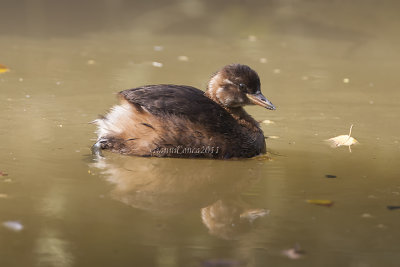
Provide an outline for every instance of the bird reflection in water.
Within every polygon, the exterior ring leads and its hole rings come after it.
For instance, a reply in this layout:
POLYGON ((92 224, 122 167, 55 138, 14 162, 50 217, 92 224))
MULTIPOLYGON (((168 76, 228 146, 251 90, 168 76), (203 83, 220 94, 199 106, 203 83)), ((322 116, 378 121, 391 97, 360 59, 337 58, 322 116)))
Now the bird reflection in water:
POLYGON ((269 211, 262 208, 253 208, 242 199, 241 193, 258 181, 262 176, 260 165, 265 163, 265 159, 254 159, 226 161, 204 160, 170 159, 129 157, 109 154, 106 158, 99 158, 90 166, 97 169, 101 174, 113 187, 109 195, 113 199, 135 208, 159 215, 168 216, 179 214, 197 209, 201 211, 201 220, 208 229, 210 234, 223 239, 235 239, 241 234, 251 230, 256 220, 267 215, 269 211))
POLYGON ((234 239, 243 232, 251 231, 250 230, 254 225, 254 221, 269 214, 269 210, 256 208, 251 208, 237 197, 236 199, 221 199, 206 207, 201 209, 201 214, 202 220, 209 230, 209 233, 223 239, 234 239))

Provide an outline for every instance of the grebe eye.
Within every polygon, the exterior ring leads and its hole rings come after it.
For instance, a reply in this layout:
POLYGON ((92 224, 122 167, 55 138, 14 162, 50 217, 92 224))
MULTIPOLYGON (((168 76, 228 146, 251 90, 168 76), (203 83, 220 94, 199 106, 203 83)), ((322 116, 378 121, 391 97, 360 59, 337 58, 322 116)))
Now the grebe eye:
POLYGON ((242 82, 240 85, 239 83, 239 88, 242 90, 244 90, 248 87, 244 84, 242 82))

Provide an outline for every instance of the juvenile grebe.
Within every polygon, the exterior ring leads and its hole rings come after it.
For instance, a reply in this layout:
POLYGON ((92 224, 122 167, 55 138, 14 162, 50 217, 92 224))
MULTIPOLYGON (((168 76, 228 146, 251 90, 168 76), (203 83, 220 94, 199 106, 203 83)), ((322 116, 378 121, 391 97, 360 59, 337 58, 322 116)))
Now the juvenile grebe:
POLYGON ((263 96, 260 90, 260 80, 258 74, 248 66, 239 64, 232 64, 224 67, 213 75, 205 92, 189 86, 164 84, 160 85, 149 85, 119 92, 120 104, 113 107, 110 112, 103 117, 94 121, 97 126, 98 140, 92 149, 94 154, 100 154, 102 149, 106 149, 124 154, 143 156, 192 158, 216 158, 221 159, 236 158, 249 158, 266 152, 265 137, 257 122, 242 108, 246 105, 258 105, 271 110, 275 110, 275 106, 263 96))

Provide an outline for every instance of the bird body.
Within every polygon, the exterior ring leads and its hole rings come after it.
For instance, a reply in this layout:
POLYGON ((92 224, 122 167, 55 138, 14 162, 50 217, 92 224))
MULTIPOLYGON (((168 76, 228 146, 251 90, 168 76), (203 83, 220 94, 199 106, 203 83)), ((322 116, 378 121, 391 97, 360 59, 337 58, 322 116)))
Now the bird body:
POLYGON ((264 135, 258 124, 241 106, 248 104, 257 104, 272 109, 276 108, 261 94, 258 75, 248 67, 244 65, 235 64, 226 66, 212 77, 206 92, 200 90, 190 86, 165 84, 161 85, 149 85, 122 91, 118 93, 121 103, 113 107, 110 112, 102 118, 94 120, 98 127, 98 140, 94 147, 96 152, 105 149, 124 154, 143 156, 192 158, 216 158, 220 159, 252 157, 266 152, 264 135), (235 81, 238 77, 244 81, 235 81))

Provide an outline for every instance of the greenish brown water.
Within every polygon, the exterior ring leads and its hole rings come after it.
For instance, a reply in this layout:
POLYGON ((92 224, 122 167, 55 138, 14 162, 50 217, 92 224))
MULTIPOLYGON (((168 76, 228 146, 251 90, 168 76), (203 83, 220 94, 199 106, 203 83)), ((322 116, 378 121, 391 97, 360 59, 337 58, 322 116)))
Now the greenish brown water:
POLYGON ((0 266, 336 266, 397 266, 400 259, 400 210, 389 210, 386 206, 400 206, 400 76, 399 4, 395 1, 169 1, 138 3, 131 1, 6 1, 0 8, 0 63, 10 68, 10 72, 0 73, 0 171, 9 175, 0 177, 0 266), (108 154, 104 160, 94 161, 89 152, 95 138, 94 126, 88 123, 116 103, 115 92, 145 84, 174 83, 204 88, 210 75, 221 66, 234 62, 248 64, 260 74, 263 94, 279 108, 273 112, 255 107, 246 109, 258 120, 272 120, 274 124, 263 124, 270 156, 238 161, 221 161, 139 158, 108 154), (351 135, 360 142, 349 151, 347 147, 331 148, 323 140, 347 133, 351 124, 355 124, 351 135), (298 244, 305 253, 301 259, 291 259, 281 253, 298 244), (307 204, 308 199, 328 199, 335 203, 330 207, 307 204), (5 226, 6 221, 24 227, 19 232, 5 226), (325 178, 328 173, 337 178, 325 178))

